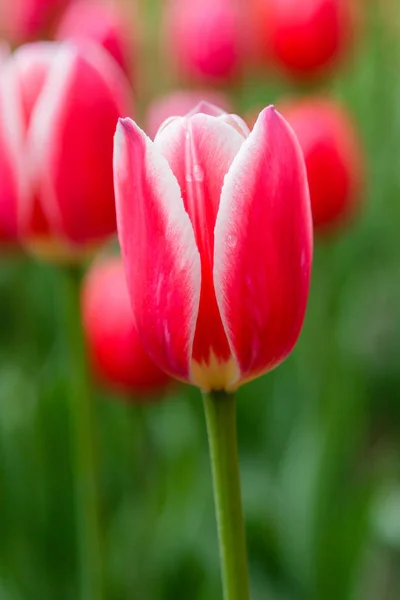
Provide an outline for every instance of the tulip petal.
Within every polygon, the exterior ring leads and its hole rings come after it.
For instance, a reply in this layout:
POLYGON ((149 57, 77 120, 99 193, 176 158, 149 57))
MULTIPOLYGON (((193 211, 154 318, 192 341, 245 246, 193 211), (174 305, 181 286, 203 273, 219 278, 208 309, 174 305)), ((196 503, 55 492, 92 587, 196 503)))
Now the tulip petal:
POLYGON ((261 113, 249 138, 244 142, 225 179, 215 230, 214 283, 218 305, 232 352, 240 368, 240 381, 255 377, 277 366, 289 353, 297 340, 304 318, 310 278, 312 255, 312 231, 309 195, 304 161, 298 141, 290 127, 272 106, 261 113))
POLYGON ((211 104, 220 107, 223 111, 230 112, 230 108, 228 100, 223 94, 216 91, 190 90, 186 91, 176 91, 156 99, 151 105, 147 113, 145 130, 147 131, 149 136, 153 139, 161 126, 165 121, 173 116, 182 116, 186 115, 197 105, 205 100, 211 104))
POLYGON ((14 66, 14 75, 17 79, 19 90, 19 96, 23 110, 25 131, 28 129, 33 110, 44 85, 51 65, 58 47, 57 43, 51 42, 37 42, 24 45, 17 49, 11 59, 14 66))
POLYGON ((50 226, 37 195, 35 180, 35 170, 27 168, 26 144, 25 138, 30 123, 33 110, 44 85, 57 48, 56 44, 52 42, 38 42, 36 43, 26 44, 17 49, 10 59, 7 71, 9 99, 16 106, 13 110, 18 112, 16 125, 22 130, 23 141, 20 145, 19 153, 24 163, 24 171, 20 178, 27 189, 29 185, 29 193, 24 202, 20 202, 19 213, 19 229, 24 243, 50 238, 50 226))
POLYGON ((2 68, 0 80, 0 206, 0 238, 5 241, 15 241, 19 235, 22 221, 25 219, 28 208, 28 200, 30 196, 29 178, 25 168, 24 143, 24 126, 22 108, 18 102, 17 82, 13 74, 11 59, 9 59, 2 68))
POLYGON ((137 329, 144 347, 156 364, 176 378, 189 381, 191 376, 191 354, 199 305, 201 280, 200 259, 190 219, 185 211, 178 184, 166 160, 148 137, 129 119, 124 119, 119 122, 115 139, 114 164, 114 174, 118 228, 129 290, 137 329))
POLYGON ((70 43, 58 44, 45 84, 34 109, 28 134, 32 167, 44 211, 56 233, 71 243, 80 244, 95 243, 114 233, 116 228, 112 167, 113 137, 118 118, 129 112, 130 104, 128 95, 129 85, 118 65, 104 50, 91 46, 86 47, 84 53, 70 43))
POLYGON ((188 117, 192 116, 196 114, 203 114, 211 116, 218 117, 222 115, 227 114, 225 110, 222 109, 216 105, 206 100, 202 100, 196 104, 186 115, 188 117))
MULTIPOLYGON (((220 365, 219 370, 222 372, 231 359, 231 352, 221 320, 215 296, 213 278, 214 230, 224 178, 244 140, 243 136, 233 127, 220 118, 198 113, 188 118, 177 118, 156 135, 155 145, 167 159, 180 187, 184 204, 191 221, 201 259, 202 273, 201 298, 193 349, 193 360, 204 369, 214 363, 220 365)), ((217 382, 214 373, 217 369, 213 368, 212 381, 208 383, 214 387, 222 385, 218 378, 217 382)), ((206 381, 202 379, 202 387, 207 387, 206 381)), ((228 371, 232 371, 230 363, 228 371)))

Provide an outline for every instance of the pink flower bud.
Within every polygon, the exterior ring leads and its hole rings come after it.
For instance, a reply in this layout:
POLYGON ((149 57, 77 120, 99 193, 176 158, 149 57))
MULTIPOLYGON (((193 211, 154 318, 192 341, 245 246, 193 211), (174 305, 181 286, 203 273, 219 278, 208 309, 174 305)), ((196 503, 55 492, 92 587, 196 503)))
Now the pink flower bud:
POLYGON ((146 122, 146 130, 151 138, 154 138, 160 126, 169 118, 173 116, 184 116, 191 111, 203 100, 216 105, 229 112, 231 108, 228 98, 225 97, 223 93, 215 91, 185 90, 172 92, 157 99, 151 104, 147 113, 146 122))
POLYGON ((170 378, 153 363, 141 345, 134 323, 122 262, 120 258, 115 257, 95 263, 88 272, 83 284, 81 304, 84 329, 89 352, 95 372, 103 382, 126 393, 144 395, 161 390, 168 384, 170 378))
POLYGON ((15 44, 19 44, 39 38, 49 26, 53 20, 69 0, 0 0, 0 29, 1 35, 15 44))
POLYGON ((314 226, 316 230, 321 231, 341 224, 352 216, 357 205, 362 185, 362 151, 353 122, 343 107, 332 100, 321 98, 310 98, 297 103, 292 102, 281 110, 293 128, 298 138, 305 157, 309 185, 314 226))
POLYGON ((121 5, 109 0, 76 0, 69 5, 60 22, 56 35, 57 40, 71 40, 78 44, 85 44, 89 42, 94 42, 100 45, 110 53, 127 75, 131 74, 131 65, 133 53, 132 34, 129 25, 129 14, 125 14, 121 5))
POLYGON ((166 29, 168 50, 184 74, 190 78, 204 80, 228 80, 238 73, 243 52, 243 23, 239 9, 239 3, 233 0, 170 0, 166 5, 166 29))
POLYGON ((339 60, 348 48, 354 30, 354 0, 251 0, 255 6, 256 12, 255 20, 260 38, 261 51, 267 59, 271 59, 293 76, 301 78, 319 75, 339 60))
POLYGON ((120 120, 115 138, 114 171, 119 236, 137 330, 144 347, 155 362, 170 375, 206 389, 233 389, 242 383, 274 368, 290 353, 300 332, 307 302, 312 256, 312 233, 310 203, 304 159, 296 137, 286 121, 271 106, 262 111, 251 133, 240 118, 204 104, 186 116, 169 119, 159 130, 153 143, 131 119, 120 120))
POLYGON ((13 192, 18 199, 20 231, 25 243, 54 259, 57 253, 68 258, 86 251, 114 233, 116 228, 112 170, 113 133, 119 116, 130 109, 128 84, 118 65, 101 49, 94 46, 82 51, 70 44, 38 43, 21 47, 7 62, 0 76, 0 96, 3 102, 0 117, 7 130, 3 162, 11 167, 13 192))

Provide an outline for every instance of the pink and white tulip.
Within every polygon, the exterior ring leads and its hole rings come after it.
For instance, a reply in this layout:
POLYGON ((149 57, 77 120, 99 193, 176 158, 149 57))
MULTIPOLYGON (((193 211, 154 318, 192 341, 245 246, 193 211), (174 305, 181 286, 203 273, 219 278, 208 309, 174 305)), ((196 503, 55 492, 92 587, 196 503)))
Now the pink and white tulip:
POLYGON ((298 141, 289 125, 272 106, 262 111, 251 133, 240 118, 204 104, 187 116, 170 119, 160 129, 153 143, 131 119, 120 120, 115 139, 114 166, 118 229, 136 326, 144 348, 159 366, 173 377, 193 383, 205 390, 218 389, 230 390, 274 368, 290 353, 300 333, 307 303, 312 257, 312 229, 309 194, 304 160, 298 141))
POLYGON ((23 242, 52 258, 59 254, 67 258, 101 242, 116 231, 115 208, 112 167, 113 135, 119 116, 130 109, 129 86, 120 68, 102 49, 95 47, 82 51, 70 44, 38 43, 21 47, 7 62, 0 76, 0 118, 4 126, 0 134, 0 161, 7 166, 10 193, 17 199, 19 228, 23 242))
POLYGON ((124 12, 122 6, 110 0, 76 0, 69 5, 60 22, 56 34, 56 38, 61 41, 69 40, 81 45, 85 45, 89 42, 96 43, 103 47, 118 63, 127 75, 131 74, 133 52, 132 33, 128 23, 129 15, 124 12))

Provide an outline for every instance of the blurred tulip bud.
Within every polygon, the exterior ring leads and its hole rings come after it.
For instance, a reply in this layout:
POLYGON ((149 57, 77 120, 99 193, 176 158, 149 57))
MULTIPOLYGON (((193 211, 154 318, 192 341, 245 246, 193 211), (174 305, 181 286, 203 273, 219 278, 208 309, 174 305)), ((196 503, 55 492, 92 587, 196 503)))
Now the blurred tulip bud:
POLYGON ((84 44, 89 41, 97 43, 107 50, 119 64, 127 75, 131 75, 133 53, 132 34, 129 27, 129 14, 125 14, 121 4, 107 0, 76 0, 68 6, 61 20, 55 37, 60 41, 71 40, 78 44, 84 44))
POLYGON ((89 270, 83 284, 81 301, 84 329, 89 352, 95 372, 103 382, 121 391, 135 395, 145 395, 164 389, 169 381, 169 377, 153 363, 141 345, 134 323, 122 261, 118 256, 99 261, 89 270))
POLYGON ((120 120, 115 139, 114 172, 119 235, 137 330, 144 346, 157 364, 172 376, 192 383, 204 389, 231 389, 274 368, 291 352, 300 332, 307 302, 312 256, 312 229, 308 187, 304 159, 296 137, 286 121, 270 106, 262 111, 251 134, 241 118, 204 103, 186 116, 170 119, 160 128, 153 143, 131 119, 120 120))
POLYGON ((335 64, 348 48, 354 30, 355 12, 355 0, 251 0, 255 7, 255 22, 258 32, 261 53, 266 59, 274 62, 292 76, 300 78, 311 77, 322 74, 327 68, 335 64))
POLYGON ((69 0, 0 0, 0 30, 1 36, 3 36, 14 44, 19 44, 36 39, 42 36, 63 7, 67 4, 69 0))
MULTIPOLYGON (((22 168, 20 150, 15 134, 15 119, 6 119, 4 115, 12 113, 14 107, 13 100, 8 98, 8 90, 4 85, 0 85, 0 246, 18 245, 19 235, 18 219, 19 199, 22 195, 21 190, 24 181, 22 168)), ((9 55, 9 46, 3 41, 0 45, 0 79, 4 67, 7 63, 7 59, 9 55)))
POLYGON ((348 219, 353 213, 357 203, 362 185, 362 150, 353 122, 342 106, 332 100, 320 98, 310 98, 297 103, 293 102, 281 106, 282 112, 295 131, 305 156, 310 191, 314 228, 319 231, 339 225, 348 219))
POLYGON ((0 93, 2 104, 0 132, 5 139, 3 143, 3 160, 10 170, 9 182, 10 192, 18 198, 20 232, 24 243, 49 259, 73 259, 102 242, 116 231, 112 170, 113 135, 118 117, 130 110, 129 86, 121 69, 102 49, 94 45, 82 51, 68 43, 37 43, 21 47, 6 63, 0 75, 0 93))
POLYGON ((166 38, 168 50, 184 74, 194 80, 227 80, 238 74, 244 48, 243 21, 241 18, 240 4, 234 0, 170 0, 166 5, 166 38))
POLYGON ((215 91, 207 90, 203 91, 199 90, 183 90, 170 93, 154 100, 148 110, 146 120, 146 130, 149 136, 153 139, 161 125, 169 118, 173 116, 184 116, 191 111, 200 103, 204 101, 220 106, 225 111, 230 112, 231 108, 229 100, 223 93, 215 91))

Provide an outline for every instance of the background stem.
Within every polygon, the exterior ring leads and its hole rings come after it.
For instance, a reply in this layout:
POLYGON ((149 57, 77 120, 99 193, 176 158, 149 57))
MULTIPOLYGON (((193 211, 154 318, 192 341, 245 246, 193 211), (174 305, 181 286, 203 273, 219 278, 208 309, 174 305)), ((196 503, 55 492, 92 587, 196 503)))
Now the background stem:
POLYGON ((204 397, 204 405, 207 425, 217 521, 224 595, 224 600, 250 600, 250 594, 244 522, 242 507, 237 439, 236 414, 236 402, 234 396, 223 392, 212 392, 204 397))
POLYGON ((80 293, 81 273, 79 267, 63 268, 65 317, 65 333, 67 340, 69 401, 71 422, 73 463, 75 482, 75 507, 77 535, 79 546, 79 567, 80 571, 79 584, 80 600, 103 600, 103 582, 99 509, 98 503, 99 495, 97 476, 96 451, 92 390, 88 371, 80 310, 80 293))

